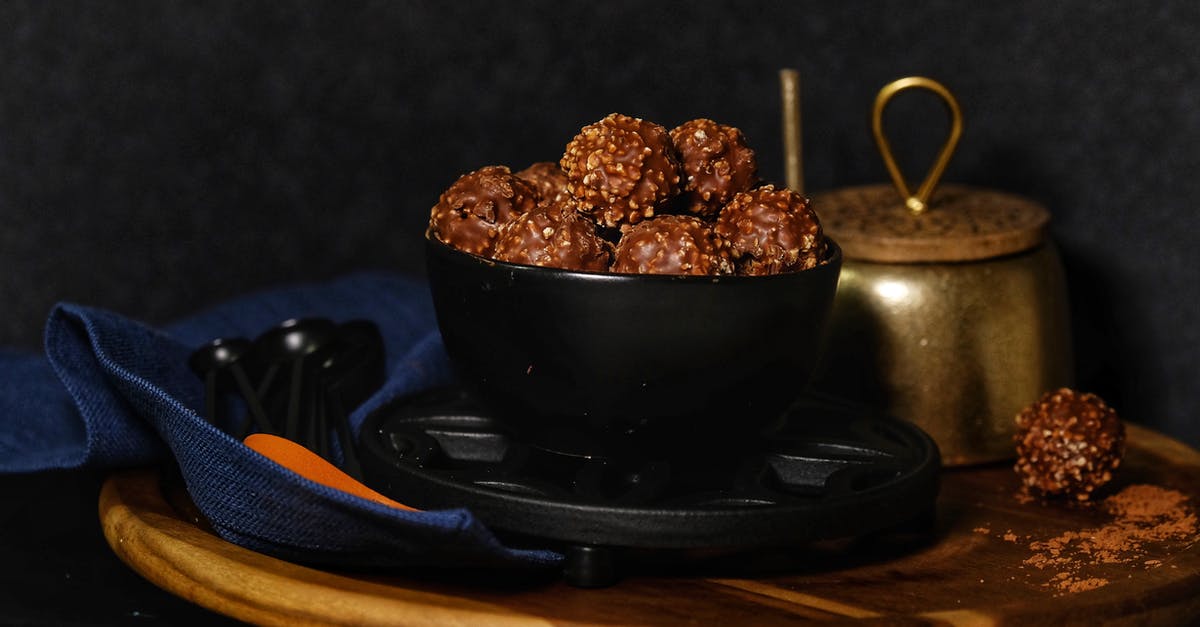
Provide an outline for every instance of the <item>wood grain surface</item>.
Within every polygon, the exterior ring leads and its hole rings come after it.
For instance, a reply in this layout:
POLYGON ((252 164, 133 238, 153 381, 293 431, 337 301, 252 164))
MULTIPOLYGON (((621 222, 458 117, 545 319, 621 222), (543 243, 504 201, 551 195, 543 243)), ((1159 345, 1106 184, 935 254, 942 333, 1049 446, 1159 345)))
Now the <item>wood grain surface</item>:
MULTIPOLYGON (((257 624, 386 624, 491 625, 644 624, 767 625, 803 622, 853 622, 857 624, 1040 625, 1083 624, 1195 624, 1200 616, 1200 547, 1194 530, 1160 541, 1132 543, 1114 560, 1079 555, 1071 563, 1043 564, 1055 538, 1101 536, 1117 522, 1105 508, 1019 499, 1017 480, 1007 464, 945 470, 934 528, 794 548, 733 554, 649 552, 629 555, 630 574, 614 587, 592 590, 572 588, 551 577, 497 580, 474 573, 380 576, 318 570, 278 560, 232 545, 207 532, 165 499, 157 472, 149 469, 115 473, 106 484, 100 498, 101 525, 113 550, 135 570, 164 589, 218 612, 257 624), (1090 582, 1091 590, 1068 592, 1063 581, 1090 582)), ((1200 453, 1162 435, 1130 425, 1128 456, 1108 494, 1142 484, 1186 493, 1192 516, 1200 502, 1200 453)))

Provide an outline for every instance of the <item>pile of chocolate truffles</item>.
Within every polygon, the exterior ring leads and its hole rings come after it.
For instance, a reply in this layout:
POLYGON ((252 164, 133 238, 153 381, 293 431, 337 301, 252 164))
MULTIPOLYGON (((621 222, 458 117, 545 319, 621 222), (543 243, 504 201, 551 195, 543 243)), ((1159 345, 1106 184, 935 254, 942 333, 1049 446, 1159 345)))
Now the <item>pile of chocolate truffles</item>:
POLYGON ((691 120, 672 130, 639 118, 614 113, 584 128, 569 142, 559 163, 541 162, 514 173, 507 166, 487 166, 458 178, 441 196, 432 210, 427 236, 462 251, 500 261, 580 271, 650 274, 714 275, 763 275, 800 271, 824 263, 826 246, 819 220, 808 199, 795 192, 765 184, 758 178, 756 157, 739 129, 704 119, 691 120))

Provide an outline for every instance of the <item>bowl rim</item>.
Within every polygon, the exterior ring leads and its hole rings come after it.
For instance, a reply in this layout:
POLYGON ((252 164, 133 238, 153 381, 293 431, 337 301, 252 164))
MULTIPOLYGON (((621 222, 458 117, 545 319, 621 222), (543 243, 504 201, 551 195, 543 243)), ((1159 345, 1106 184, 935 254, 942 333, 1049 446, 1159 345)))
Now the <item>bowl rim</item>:
POLYGON ((497 269, 534 275, 601 282, 633 282, 688 283, 731 283, 736 284, 763 283, 771 281, 784 281, 806 275, 814 274, 831 267, 839 269, 843 259, 843 253, 839 244, 827 234, 823 236, 826 246, 823 262, 811 268, 798 271, 765 275, 688 275, 672 274, 628 273, 574 270, 501 261, 460 250, 441 241, 434 236, 426 235, 426 251, 439 255, 497 269))

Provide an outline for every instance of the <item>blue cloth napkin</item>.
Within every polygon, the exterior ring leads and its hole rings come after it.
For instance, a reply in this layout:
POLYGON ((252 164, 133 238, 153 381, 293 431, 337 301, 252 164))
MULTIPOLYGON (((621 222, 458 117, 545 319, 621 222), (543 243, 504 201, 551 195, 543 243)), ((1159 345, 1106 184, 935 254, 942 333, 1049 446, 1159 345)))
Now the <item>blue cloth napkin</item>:
POLYGON ((299 285, 246 296, 158 330, 108 311, 74 304, 58 304, 50 314, 45 333, 45 356, 0 350, 0 472, 21 473, 70 468, 113 468, 151 464, 175 457, 190 496, 221 537, 238 545, 295 562, 346 567, 407 567, 416 566, 500 568, 556 566, 563 558, 553 551, 507 547, 465 509, 422 512, 401 511, 322 486, 277 465, 203 419, 203 385, 186 365, 190 353, 215 337, 253 337, 289 318, 322 317, 338 322, 367 318, 379 325, 387 350, 388 377, 384 387, 350 416, 356 431, 370 412, 396 397, 453 380, 425 285, 399 277, 373 274, 352 276, 325 284, 299 285))

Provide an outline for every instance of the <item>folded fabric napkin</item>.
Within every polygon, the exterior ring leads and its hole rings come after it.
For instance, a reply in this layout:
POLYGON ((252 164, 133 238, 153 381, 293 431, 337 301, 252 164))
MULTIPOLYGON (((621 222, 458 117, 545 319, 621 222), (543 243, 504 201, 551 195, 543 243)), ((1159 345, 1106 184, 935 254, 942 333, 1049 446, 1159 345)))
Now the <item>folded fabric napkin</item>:
POLYGON ((275 464, 202 418, 203 384, 186 364, 191 351, 217 337, 253 337, 289 318, 368 319, 378 324, 386 345, 388 377, 383 387, 349 417, 356 431, 370 412, 395 398, 452 380, 425 285, 402 277, 372 274, 351 276, 330 283, 292 286, 255 294, 215 307, 159 330, 104 310, 62 303, 51 311, 45 333, 45 356, 0 350, 0 472, 21 473, 82 467, 113 468, 158 463, 172 456, 177 460, 190 496, 221 537, 242 546, 294 562, 345 567, 538 567, 558 565, 562 557, 553 551, 507 547, 465 509, 419 512, 394 509, 317 484, 275 464))

